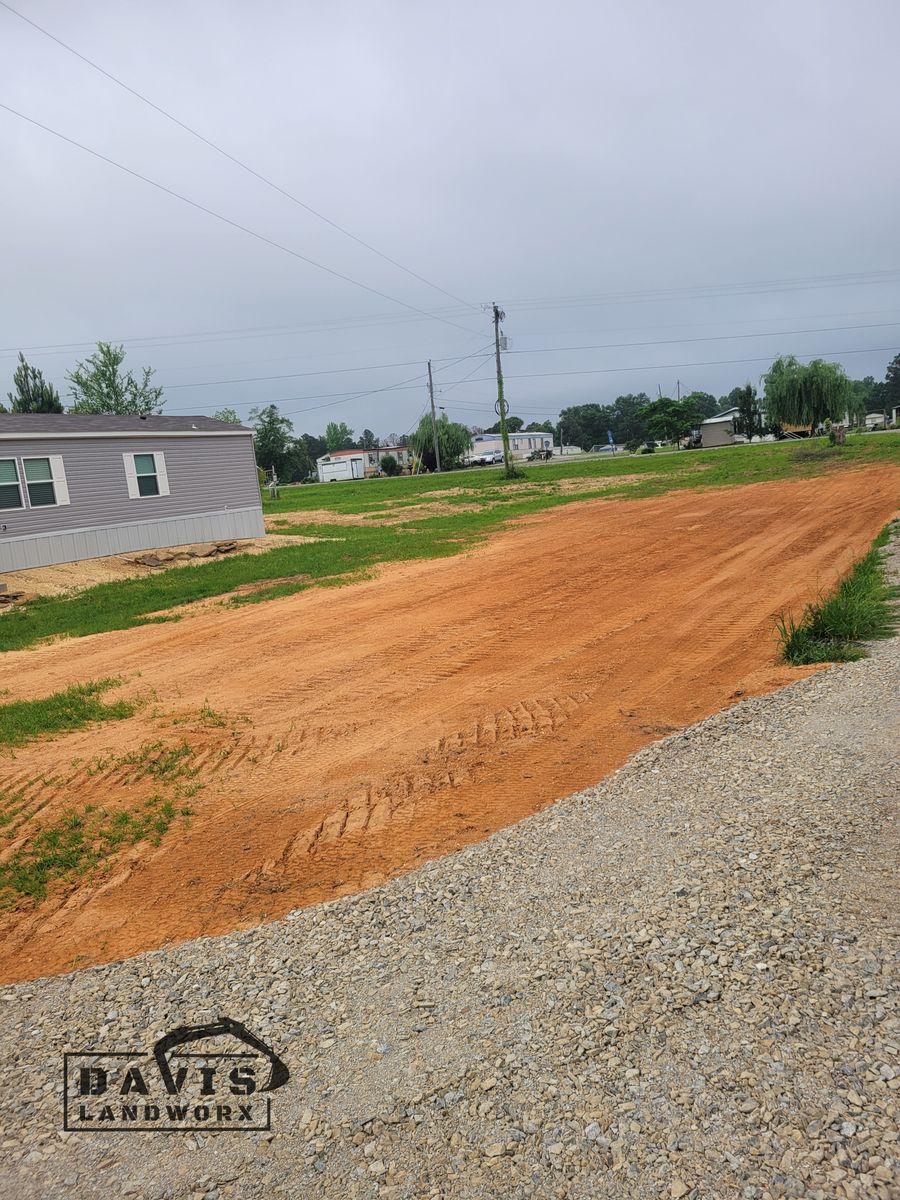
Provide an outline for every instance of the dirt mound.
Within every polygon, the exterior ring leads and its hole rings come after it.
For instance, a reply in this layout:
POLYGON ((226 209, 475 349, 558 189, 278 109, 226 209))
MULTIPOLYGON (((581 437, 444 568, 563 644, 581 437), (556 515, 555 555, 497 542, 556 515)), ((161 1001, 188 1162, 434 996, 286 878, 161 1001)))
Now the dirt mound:
POLYGON ((638 747, 743 697, 778 687, 800 673, 775 664, 774 616, 807 600, 859 556, 896 507, 900 468, 881 467, 824 478, 566 507, 518 522, 472 553, 383 569, 377 578, 335 591, 315 589, 256 607, 204 609, 177 622, 58 643, 3 656, 11 699, 43 695, 75 682, 117 674, 154 699, 136 718, 23 749, 0 767, 0 786, 21 810, 18 836, 87 804, 140 806, 159 791, 159 774, 134 775, 147 743, 191 747, 190 819, 174 823, 157 846, 142 841, 116 862, 115 869, 2 918, 0 970, 10 980, 119 957, 178 939, 254 924, 289 909, 364 888, 496 830, 604 776, 638 747))

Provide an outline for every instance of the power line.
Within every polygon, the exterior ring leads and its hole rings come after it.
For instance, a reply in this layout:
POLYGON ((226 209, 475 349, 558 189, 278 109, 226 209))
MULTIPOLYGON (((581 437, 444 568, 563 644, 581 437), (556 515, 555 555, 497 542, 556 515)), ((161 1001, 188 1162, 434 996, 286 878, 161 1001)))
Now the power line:
MULTIPOLYGON (((438 390, 441 397, 461 384, 467 382, 475 372, 481 368, 483 364, 481 362, 477 362, 470 372, 463 376, 460 380, 447 384, 441 389, 438 390)), ((494 376, 489 376, 484 379, 490 379, 494 376)), ((479 380, 475 382, 480 382, 484 380, 479 380)))
POLYGON ((65 42, 20 12, 4 0, 0 0, 0 5, 39 32, 192 136, 310 214, 406 274, 467 308, 478 311, 478 307, 458 297, 379 250, 315 209, 202 134, 65 42))
POLYGON ((297 251, 262 234, 120 163, 0 101, 0 108, 36 127, 174 198, 179 200, 219 221, 334 277, 420 315, 437 320, 478 337, 477 332, 448 319, 426 311, 322 264, 297 251))
MULTIPOLYGON (((528 349, 511 349, 504 352, 508 355, 533 355, 564 352, 579 352, 612 349, 684 344, 763 337, 782 337, 824 332, 862 330, 900 327, 900 322, 884 322, 870 324, 770 331, 688 338, 667 339, 528 349)), ((336 374, 416 365, 416 361, 388 363, 251 377, 235 377, 226 379, 165 384, 165 390, 219 386, 336 374)), ((445 362, 449 359, 433 358, 433 362, 445 362)))
MULTIPOLYGON (((373 315, 368 318, 335 318, 328 322, 310 322, 288 326, 264 326, 165 334, 109 337, 104 340, 144 349, 154 349, 212 342, 293 336, 300 333, 316 333, 369 328, 417 321, 424 317, 388 314, 373 315), (138 342, 148 344, 137 347, 138 342)), ((897 311, 896 308, 845 312, 746 318, 711 322, 716 325, 757 323, 766 319, 774 320, 813 319, 821 317, 837 317, 879 315, 897 311)), ((28 352, 62 353, 73 349, 94 347, 98 339, 65 343, 50 343, 0 348, 0 354, 16 355, 19 351, 28 352)), ((622 332, 635 329, 702 327, 710 322, 678 323, 620 327, 606 332, 622 332)), ((422 314, 429 320, 453 311, 448 309, 422 314)), ((543 336, 541 331, 520 333, 518 337, 532 337, 543 336)))
MULTIPOLYGON (((420 374, 397 383, 356 393, 342 394, 343 398, 331 404, 317 405, 306 408, 283 413, 282 416, 295 416, 311 411, 316 411, 348 403, 355 399, 362 399, 374 395, 396 390, 406 390, 412 385, 420 386, 424 376, 420 374)), ((482 352, 476 351, 471 354, 463 356, 449 362, 438 370, 445 370, 482 352)), ((290 397, 286 400, 268 402, 272 404, 291 402, 290 397)), ((312 396, 305 399, 325 398, 312 396)), ((292 399, 303 399, 303 397, 296 397, 292 399)))
POLYGON ((518 312, 536 309, 600 306, 613 303, 649 302, 668 299, 692 298, 696 299, 715 298, 730 295, 747 295, 808 290, 820 287, 851 286, 892 283, 900 281, 900 267, 881 270, 805 277, 789 277, 781 279, 707 285, 691 285, 680 287, 614 292, 589 295, 554 297, 540 297, 510 302, 510 306, 518 312))
MULTIPOLYGON (((581 375, 594 375, 643 371, 654 371, 695 367, 742 364, 771 361, 771 355, 723 360, 706 360, 665 364, 647 363, 632 366, 506 375, 506 379, 558 378, 581 375)), ((294 402, 300 400, 337 398, 334 404, 324 404, 283 414, 287 416, 332 407, 349 402, 354 399, 389 391, 411 390, 412 386, 421 387, 424 377, 420 374, 409 379, 365 392, 341 392, 302 396, 283 397, 269 400, 255 407, 294 402)), ((859 354, 894 353, 896 346, 886 347, 875 347, 795 353, 794 357, 805 358, 859 354)), ((445 384, 446 388, 475 383, 488 382, 488 378, 477 380, 463 378, 445 384)), ((445 370, 459 362, 484 352, 480 350, 449 363, 437 370, 445 370)), ((518 411, 529 411, 517 405, 518 411)))
POLYGON ((783 330, 686 338, 666 339, 561 347, 548 347, 532 349, 511 349, 504 352, 507 354, 532 354, 585 351, 667 345, 729 340, 739 340, 760 337, 778 337, 800 335, 812 333, 890 328, 900 327, 900 322, 885 322, 869 324, 823 327, 812 329, 783 330))

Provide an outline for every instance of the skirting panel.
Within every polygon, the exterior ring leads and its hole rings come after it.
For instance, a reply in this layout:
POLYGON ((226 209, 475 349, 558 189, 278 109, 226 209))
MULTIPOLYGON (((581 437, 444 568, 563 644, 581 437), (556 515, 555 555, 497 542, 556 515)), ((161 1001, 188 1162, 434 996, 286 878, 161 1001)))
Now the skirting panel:
POLYGON ((0 532, 0 572, 18 570, 132 552, 212 541, 255 538, 265 533, 261 508, 254 507, 214 513, 208 513, 150 521, 35 535, 6 540, 0 532))

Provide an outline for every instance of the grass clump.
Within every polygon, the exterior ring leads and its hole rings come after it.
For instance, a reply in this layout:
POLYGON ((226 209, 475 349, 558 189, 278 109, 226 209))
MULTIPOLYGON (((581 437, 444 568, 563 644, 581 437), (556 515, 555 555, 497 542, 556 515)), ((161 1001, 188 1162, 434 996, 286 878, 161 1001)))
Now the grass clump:
POLYGON ((72 686, 72 687, 36 700, 19 701, 0 705, 0 746, 20 746, 44 736, 68 732, 98 721, 123 719, 132 716, 136 707, 133 702, 121 700, 106 705, 101 698, 103 693, 122 681, 113 677, 72 686))
POLYGON ((866 654, 860 642, 888 638, 896 631, 900 616, 896 603, 900 590, 887 582, 882 550, 891 534, 888 526, 875 541, 871 549, 841 581, 833 593, 807 606, 799 620, 783 613, 777 623, 783 660, 792 665, 858 660, 866 654))
POLYGON ((138 749, 119 758, 116 765, 128 769, 127 783, 135 783, 146 777, 152 777, 166 784, 171 784, 180 779, 191 779, 198 774, 199 768, 192 765, 193 751, 186 739, 173 746, 167 746, 160 740, 145 743, 138 749))
POLYGON ((113 812, 89 806, 81 813, 69 810, 56 821, 40 830, 23 846, 0 865, 0 903, 8 905, 22 898, 44 900, 51 884, 58 880, 72 880, 85 876, 120 849, 144 840, 158 845, 177 815, 188 816, 192 810, 186 807, 177 808, 172 800, 156 795, 150 797, 137 812, 122 810, 113 812))

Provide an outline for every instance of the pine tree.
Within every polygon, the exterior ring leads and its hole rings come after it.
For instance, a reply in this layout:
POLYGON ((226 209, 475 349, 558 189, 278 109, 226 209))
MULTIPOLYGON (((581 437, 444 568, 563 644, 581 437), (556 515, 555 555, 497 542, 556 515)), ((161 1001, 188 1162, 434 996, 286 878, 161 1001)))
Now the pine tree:
POLYGON ((10 411, 14 413, 63 413, 63 407, 55 387, 44 380, 41 370, 30 365, 20 350, 18 357, 18 364, 13 377, 14 392, 9 392, 10 411))

